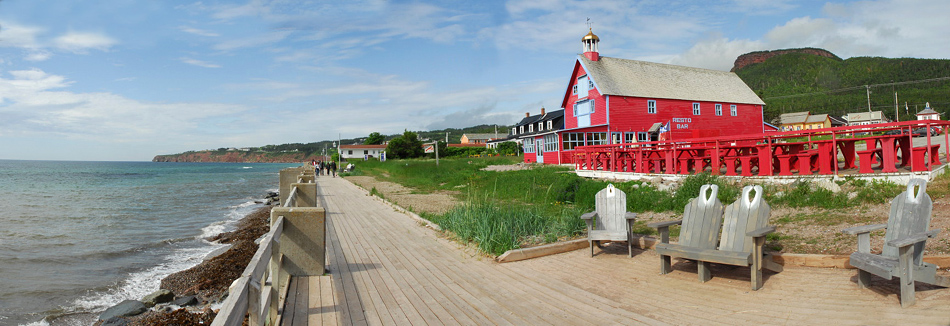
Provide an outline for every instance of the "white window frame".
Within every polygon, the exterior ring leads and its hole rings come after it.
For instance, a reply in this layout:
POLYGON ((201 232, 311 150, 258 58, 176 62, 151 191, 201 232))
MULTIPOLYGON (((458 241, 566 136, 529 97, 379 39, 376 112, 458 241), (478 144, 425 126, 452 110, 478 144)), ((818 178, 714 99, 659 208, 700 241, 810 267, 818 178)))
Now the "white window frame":
POLYGON ((656 106, 656 101, 654 100, 648 100, 647 103, 647 113, 651 114, 655 114, 657 113, 656 106))
POLYGON ((588 87, 589 85, 589 79, 587 75, 586 75, 579 77, 574 86, 578 86, 578 91, 577 89, 578 97, 580 98, 584 98, 588 97, 590 88, 588 87), (587 87, 587 89, 584 89, 580 87, 587 87))
POLYGON ((540 131, 544 130, 544 126, 543 122, 539 122, 538 125, 538 131, 540 131))
POLYGON ((722 104, 715 104, 715 112, 717 116, 722 116, 722 104))
POLYGON ((572 94, 575 95, 579 94, 578 93, 578 88, 576 84, 572 86, 573 91, 572 94))
POLYGON ((549 130, 553 130, 553 121, 547 121, 547 129, 549 130))
POLYGON ((701 110, 700 103, 694 103, 692 104, 693 110, 693 115, 701 115, 701 110))
POLYGON ((737 109, 737 105, 733 104, 734 105, 730 105, 730 110, 731 116, 737 116, 738 114, 737 109))
POLYGON ((533 138, 526 138, 524 142, 524 144, 523 148, 525 153, 535 153, 535 139, 533 138))
POLYGON ((590 99, 588 100, 587 100, 575 102, 574 107, 574 115, 577 116, 591 115, 595 112, 594 99, 590 99), (589 111, 585 113, 578 113, 577 108, 581 106, 579 105, 589 105, 589 111))
POLYGON ((530 132, 534 132, 533 128, 533 124, 529 124, 528 126, 528 130, 529 134, 530 132))
POLYGON ((520 126, 520 130, 519 134, 523 134, 525 132, 524 127, 525 126, 520 126))
POLYGON ((517 133, 517 128, 515 127, 516 128, 512 128, 512 135, 516 135, 517 133))
POLYGON ((557 138, 557 134, 548 134, 550 135, 546 135, 543 137, 544 143, 544 152, 557 152, 559 143, 557 138))
POLYGON ((637 141, 640 142, 649 142, 650 140, 650 138, 649 133, 645 132, 637 132, 637 141))

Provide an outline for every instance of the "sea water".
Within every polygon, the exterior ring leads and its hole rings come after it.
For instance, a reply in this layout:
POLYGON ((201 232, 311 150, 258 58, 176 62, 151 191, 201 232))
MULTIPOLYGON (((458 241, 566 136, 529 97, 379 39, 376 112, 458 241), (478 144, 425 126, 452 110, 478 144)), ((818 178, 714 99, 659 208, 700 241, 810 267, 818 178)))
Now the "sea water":
POLYGON ((157 290, 162 277, 195 265, 206 255, 222 245, 206 241, 207 237, 233 229, 239 219, 263 205, 259 203, 267 191, 276 191, 279 170, 296 164, 108 162, 12 161, 0 159, 0 325, 89 325, 102 310, 127 299, 137 300, 157 290))

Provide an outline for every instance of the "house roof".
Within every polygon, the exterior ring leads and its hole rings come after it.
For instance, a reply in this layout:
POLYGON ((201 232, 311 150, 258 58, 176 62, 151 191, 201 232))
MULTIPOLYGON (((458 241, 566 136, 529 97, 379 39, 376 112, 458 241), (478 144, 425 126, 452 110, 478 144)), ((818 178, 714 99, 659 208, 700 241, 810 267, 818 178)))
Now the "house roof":
POLYGON ((749 104, 766 105, 735 73, 722 71, 665 64, 608 57, 600 57, 598 61, 593 61, 582 55, 577 58, 601 94, 637 97, 672 99, 749 104))
POLYGON ((940 113, 936 111, 931 108, 927 107, 926 109, 921 111, 916 114, 918 115, 937 114, 939 115, 940 113))
POLYGON ((503 138, 505 134, 487 133, 473 133, 469 134, 463 134, 463 136, 465 136, 470 140, 488 140, 498 138, 503 138))
POLYGON ((805 121, 805 123, 822 123, 829 119, 829 118, 828 114, 819 114, 815 115, 809 115, 805 121))
POLYGON ((561 109, 549 112, 541 114, 530 116, 524 118, 520 121, 514 126, 516 127, 529 124, 538 122, 539 121, 543 121, 552 120, 563 117, 564 113, 564 109, 561 109))
POLYGON ((850 123, 858 121, 884 120, 883 113, 880 111, 875 111, 871 112, 848 113, 844 118, 850 123))
POLYGON ((810 111, 806 111, 802 112, 786 113, 780 115, 778 122, 780 125, 800 123, 805 123, 808 119, 810 115, 810 111))
POLYGON ((341 145, 340 148, 343 149, 386 149, 387 145, 383 144, 379 145, 364 145, 360 144, 358 145, 341 145))

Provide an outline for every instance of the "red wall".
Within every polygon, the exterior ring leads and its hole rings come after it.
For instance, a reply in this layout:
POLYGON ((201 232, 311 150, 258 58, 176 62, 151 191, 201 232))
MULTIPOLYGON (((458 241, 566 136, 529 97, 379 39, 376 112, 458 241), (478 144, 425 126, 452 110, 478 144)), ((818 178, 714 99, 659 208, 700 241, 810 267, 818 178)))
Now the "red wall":
POLYGON ((737 104, 737 116, 731 116, 730 107, 733 103, 656 99, 657 113, 653 114, 647 113, 647 101, 652 99, 615 96, 610 96, 610 132, 646 132, 655 122, 670 123, 671 134, 666 136, 676 139, 763 133, 763 119, 761 106, 748 104, 737 104), (700 115, 693 115, 692 103, 700 103, 700 115), (715 115, 715 104, 722 104, 722 116, 715 115))

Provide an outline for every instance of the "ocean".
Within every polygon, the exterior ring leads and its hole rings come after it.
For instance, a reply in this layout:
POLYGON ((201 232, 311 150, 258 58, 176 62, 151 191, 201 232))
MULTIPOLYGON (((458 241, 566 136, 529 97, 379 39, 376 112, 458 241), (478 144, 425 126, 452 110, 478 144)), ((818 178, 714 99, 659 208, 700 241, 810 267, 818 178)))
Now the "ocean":
POLYGON ((234 229, 237 221, 263 205, 258 203, 268 191, 276 191, 278 186, 278 170, 300 164, 107 162, 26 161, 0 160, 0 325, 90 325, 102 310, 127 299, 138 299, 157 290, 162 277, 198 264, 204 256, 222 246, 205 240, 209 236, 234 229))

